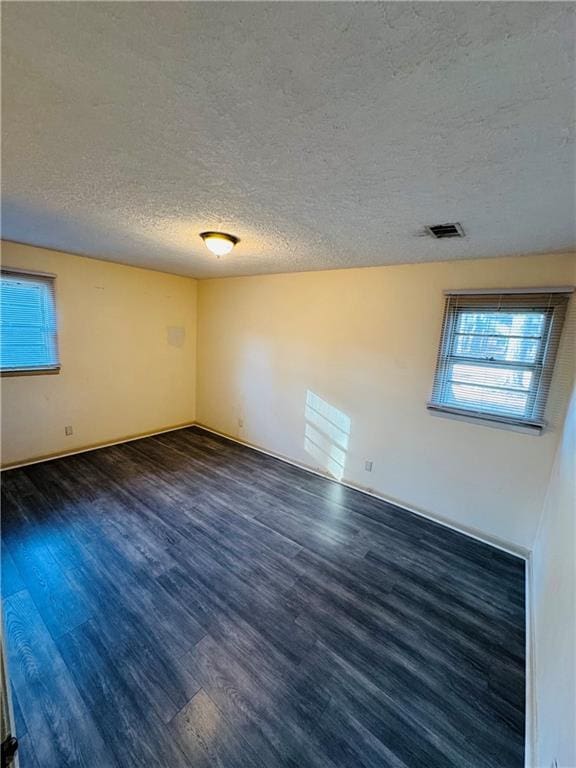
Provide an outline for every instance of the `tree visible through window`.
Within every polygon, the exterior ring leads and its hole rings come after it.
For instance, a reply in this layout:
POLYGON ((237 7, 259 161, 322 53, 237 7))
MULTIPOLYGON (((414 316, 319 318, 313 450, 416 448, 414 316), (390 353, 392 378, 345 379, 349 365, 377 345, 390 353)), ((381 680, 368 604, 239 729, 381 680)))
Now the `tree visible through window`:
POLYGON ((543 415, 567 301, 566 294, 511 294, 496 296, 448 296, 447 301, 440 350, 430 407, 442 410, 451 410, 484 417, 495 417, 499 420, 529 423, 541 428, 543 415))

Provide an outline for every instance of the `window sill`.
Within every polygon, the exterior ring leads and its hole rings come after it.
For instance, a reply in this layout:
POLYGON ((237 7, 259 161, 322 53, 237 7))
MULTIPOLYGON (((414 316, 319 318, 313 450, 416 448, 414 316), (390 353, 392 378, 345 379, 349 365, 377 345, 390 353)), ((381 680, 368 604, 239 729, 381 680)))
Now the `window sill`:
POLYGON ((545 427, 545 423, 530 422, 526 422, 488 414, 477 414, 473 412, 451 407, 428 403, 427 408, 433 415, 440 416, 496 428, 527 434, 541 434, 545 427))
POLYGON ((8 370, 1 370, 1 377, 18 377, 25 376, 48 375, 52 375, 59 374, 61 370, 60 366, 56 367, 32 369, 8 370))

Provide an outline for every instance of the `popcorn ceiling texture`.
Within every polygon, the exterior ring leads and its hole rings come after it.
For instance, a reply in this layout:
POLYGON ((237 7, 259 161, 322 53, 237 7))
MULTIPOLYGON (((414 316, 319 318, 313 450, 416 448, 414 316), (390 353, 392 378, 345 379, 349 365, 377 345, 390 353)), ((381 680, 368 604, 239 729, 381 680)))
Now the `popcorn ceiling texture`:
POLYGON ((574 110, 573 77, 574 12, 568 3, 139 3, 8 3, 3 6, 3 238, 199 277, 295 271, 562 250, 574 247, 574 136, 569 132, 574 110), (220 228, 242 238, 232 254, 219 260, 207 251, 197 233, 220 228), (468 236, 465 240, 435 241, 423 235, 423 225, 460 220, 468 236))

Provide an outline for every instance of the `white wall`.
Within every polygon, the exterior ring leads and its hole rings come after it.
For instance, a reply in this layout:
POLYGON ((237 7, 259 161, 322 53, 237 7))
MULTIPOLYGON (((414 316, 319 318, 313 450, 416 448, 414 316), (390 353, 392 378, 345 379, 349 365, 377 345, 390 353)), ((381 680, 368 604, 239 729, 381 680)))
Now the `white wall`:
POLYGON ((5 241, 2 245, 3 266, 55 273, 61 374, 2 378, 2 464, 22 462, 46 455, 68 451, 191 422, 195 417, 196 312, 196 280, 12 243, 5 241), (73 426, 74 435, 65 437, 65 425, 73 426))
POLYGON ((525 549, 531 548, 539 521, 565 407, 564 370, 557 370, 548 413, 552 428, 539 437, 433 415, 426 410, 435 365, 443 307, 443 288, 466 288, 539 286, 575 283, 574 255, 541 256, 467 261, 199 281, 198 370, 198 422, 320 470, 342 474, 341 478, 488 536, 525 549), (374 460, 374 472, 364 471, 364 460, 374 460), (332 440, 319 436, 319 431, 333 433, 332 440))
POLYGON ((576 764, 576 390, 575 386, 566 419, 562 437, 557 452, 541 523, 536 540, 532 558, 532 587, 531 591, 534 621, 534 684, 536 699, 535 767, 549 768, 555 758, 561 768, 574 768, 576 764))

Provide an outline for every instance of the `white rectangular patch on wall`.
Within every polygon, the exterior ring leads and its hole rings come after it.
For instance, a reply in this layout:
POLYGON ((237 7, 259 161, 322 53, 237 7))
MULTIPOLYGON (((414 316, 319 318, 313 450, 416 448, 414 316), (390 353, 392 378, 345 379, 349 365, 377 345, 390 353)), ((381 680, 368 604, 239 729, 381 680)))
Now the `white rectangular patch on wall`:
POLYGON ((169 326, 167 329, 167 340, 169 345, 175 347, 180 348, 184 346, 186 336, 186 332, 184 327, 180 326, 169 326))

